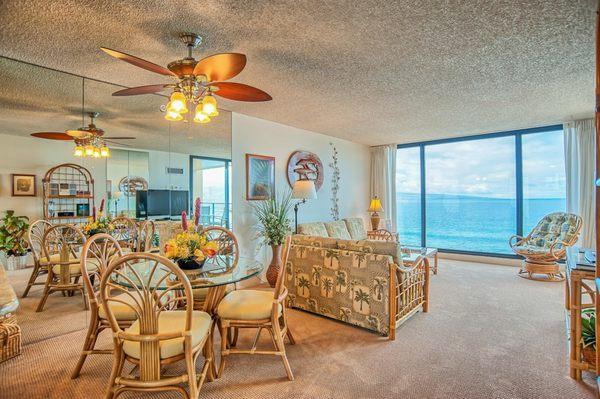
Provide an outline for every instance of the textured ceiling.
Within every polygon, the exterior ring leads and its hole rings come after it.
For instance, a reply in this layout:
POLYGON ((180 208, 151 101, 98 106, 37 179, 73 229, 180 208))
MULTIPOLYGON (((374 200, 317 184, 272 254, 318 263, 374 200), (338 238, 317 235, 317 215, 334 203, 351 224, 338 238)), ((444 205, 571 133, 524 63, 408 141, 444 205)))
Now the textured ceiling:
POLYGON ((199 57, 219 52, 236 51, 248 54, 248 66, 235 80, 259 87, 274 96, 271 103, 250 103, 220 102, 226 109, 367 144, 415 141, 543 125, 591 115, 594 98, 594 19, 596 0, 501 0, 299 1, 175 1, 161 0, 97 1, 32 1, 6 0, 0 3, 0 54, 128 86, 165 82, 165 78, 108 57, 98 49, 102 46, 114 48, 163 65, 185 55, 176 35, 182 31, 198 32, 206 38, 199 57))

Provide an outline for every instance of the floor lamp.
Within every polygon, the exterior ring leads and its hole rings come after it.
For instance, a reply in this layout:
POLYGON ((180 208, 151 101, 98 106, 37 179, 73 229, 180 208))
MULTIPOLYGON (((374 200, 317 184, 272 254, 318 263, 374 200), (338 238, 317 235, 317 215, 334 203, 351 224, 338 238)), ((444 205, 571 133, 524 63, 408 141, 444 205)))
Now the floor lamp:
POLYGON ((316 199, 317 197, 314 181, 312 180, 301 179, 296 181, 293 186, 292 194, 292 198, 302 200, 297 202, 294 206, 295 220, 295 233, 298 234, 298 209, 300 204, 304 204, 307 199, 316 199))

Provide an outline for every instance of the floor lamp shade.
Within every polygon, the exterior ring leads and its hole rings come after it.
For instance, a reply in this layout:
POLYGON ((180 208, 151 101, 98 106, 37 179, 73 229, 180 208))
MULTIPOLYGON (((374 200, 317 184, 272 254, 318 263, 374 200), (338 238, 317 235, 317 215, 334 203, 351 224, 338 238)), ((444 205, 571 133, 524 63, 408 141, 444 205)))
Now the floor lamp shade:
POLYGON ((294 199, 316 199, 317 197, 315 185, 313 180, 298 180, 293 184, 292 197, 294 199))

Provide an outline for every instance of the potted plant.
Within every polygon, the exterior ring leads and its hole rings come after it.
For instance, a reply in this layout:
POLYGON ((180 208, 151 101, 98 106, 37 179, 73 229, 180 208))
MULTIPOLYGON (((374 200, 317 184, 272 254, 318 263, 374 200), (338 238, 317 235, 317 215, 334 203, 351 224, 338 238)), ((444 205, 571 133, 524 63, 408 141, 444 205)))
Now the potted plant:
POLYGON ((281 268, 281 250, 286 237, 291 231, 291 223, 288 215, 291 209, 291 192, 258 202, 252 205, 255 215, 258 220, 257 230, 258 238, 262 239, 263 245, 269 245, 272 249, 272 259, 269 265, 266 273, 266 277, 271 287, 275 286, 279 272, 281 268))
POLYGON ((26 263, 27 247, 26 234, 29 227, 29 219, 25 216, 14 216, 14 210, 8 210, 1 221, 0 232, 0 251, 6 252, 7 260, 7 269, 12 270, 19 269, 25 267, 26 263))
POLYGON ((182 212, 182 224, 183 232, 178 234, 167 242, 165 246, 165 256, 175 261, 182 270, 192 270, 201 268, 204 264, 207 258, 212 258, 217 254, 218 244, 214 241, 209 240, 206 235, 199 234, 194 226, 188 226, 186 212, 182 212))
POLYGON ((586 362, 595 366, 596 362, 596 333, 595 329, 596 317, 596 312, 594 308, 587 308, 582 311, 581 325, 582 329, 581 331, 583 348, 582 353, 583 357, 586 362))

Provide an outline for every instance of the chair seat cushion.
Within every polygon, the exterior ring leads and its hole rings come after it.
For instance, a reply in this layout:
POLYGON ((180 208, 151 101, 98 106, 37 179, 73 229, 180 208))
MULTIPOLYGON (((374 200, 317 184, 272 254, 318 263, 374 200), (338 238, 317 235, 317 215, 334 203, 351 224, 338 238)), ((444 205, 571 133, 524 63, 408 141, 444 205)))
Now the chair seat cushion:
MULTIPOLYGON (((177 332, 185 330, 185 323, 186 311, 164 311, 160 313, 158 323, 158 333, 161 334, 177 332)), ((191 335, 192 347, 199 345, 209 333, 212 319, 208 313, 201 311, 193 311, 192 316, 191 335)), ((175 338, 173 339, 160 341, 160 359, 166 359, 175 356, 180 355, 184 353, 184 338, 175 338)), ((123 351, 129 356, 140 360, 140 343, 133 341, 124 341, 123 346, 123 351)), ((136 320, 130 327, 125 330, 128 334, 139 334, 139 320, 136 320)))
MULTIPOLYGON (((113 301, 109 301, 108 303, 115 317, 119 321, 133 321, 137 319, 137 315, 135 311, 129 306, 125 304, 118 302, 113 301)), ((114 297, 115 298, 132 305, 136 306, 136 302, 130 294, 123 293, 114 297)), ((101 304, 99 308, 99 317, 103 319, 107 319, 107 315, 103 304, 101 304)), ((136 295, 135 293, 132 295, 136 295)))
MULTIPOLYGON (((81 264, 78 262, 69 265, 70 275, 81 275, 81 264)), ((95 259, 89 259, 87 263, 87 269, 89 275, 97 270, 97 265, 98 261, 95 259)), ((57 264, 52 267, 53 274, 57 275, 61 273, 61 265, 57 264)))
MULTIPOLYGON (((231 320, 258 320, 270 318, 274 296, 273 291, 247 290, 237 290, 226 295, 220 303, 217 310, 219 317, 231 320)), ((280 314, 282 310, 280 304, 279 309, 280 314)))
POLYGON ((548 248, 524 244, 526 245, 521 245, 513 247, 513 248, 517 253, 526 254, 544 254, 549 253, 549 249, 548 248))

